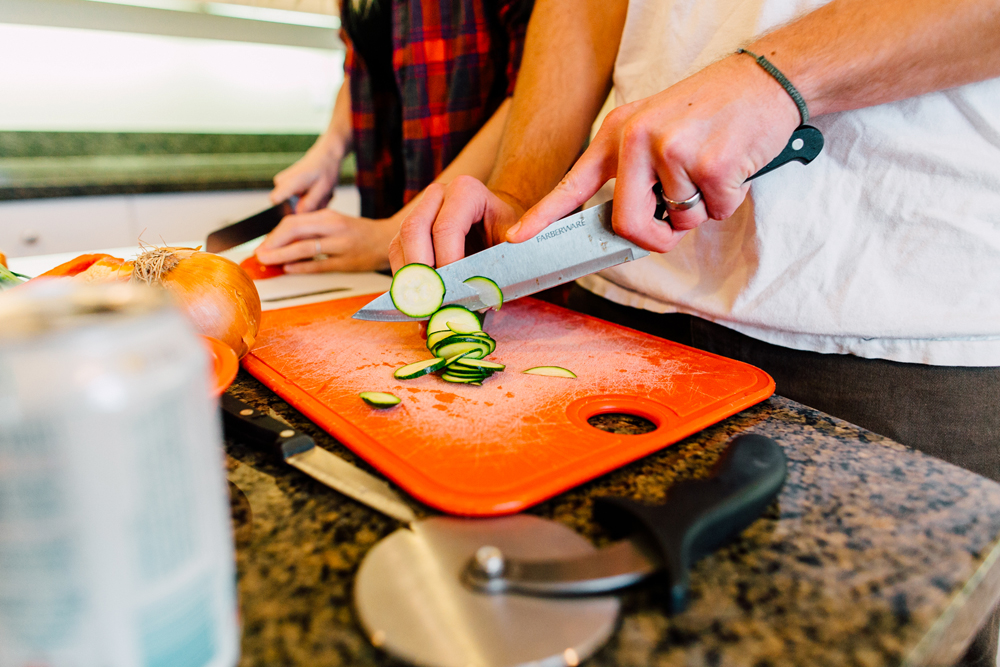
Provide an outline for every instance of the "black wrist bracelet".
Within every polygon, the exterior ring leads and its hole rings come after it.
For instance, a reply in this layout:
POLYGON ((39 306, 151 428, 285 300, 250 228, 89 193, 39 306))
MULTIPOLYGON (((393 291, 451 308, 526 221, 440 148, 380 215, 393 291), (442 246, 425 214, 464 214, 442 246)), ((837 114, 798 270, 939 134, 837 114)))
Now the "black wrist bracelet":
POLYGON ((802 96, 790 81, 769 61, 763 56, 758 55, 740 47, 736 52, 738 54, 747 54, 754 58, 757 63, 780 84, 793 100, 799 110, 801 118, 801 123, 804 124, 809 120, 809 112, 806 104, 802 96))

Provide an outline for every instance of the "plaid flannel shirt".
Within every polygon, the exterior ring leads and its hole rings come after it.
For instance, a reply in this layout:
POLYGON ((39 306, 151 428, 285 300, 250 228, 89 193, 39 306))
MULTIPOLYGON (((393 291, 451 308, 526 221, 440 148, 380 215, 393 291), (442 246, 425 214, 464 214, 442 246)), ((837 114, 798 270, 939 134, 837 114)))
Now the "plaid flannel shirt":
POLYGON ((363 217, 388 218, 425 188, 458 154, 513 90, 533 0, 391 0, 394 74, 397 88, 391 93, 374 91, 362 58, 356 54, 348 36, 343 34, 347 50, 345 70, 350 79, 354 144, 357 161, 356 182, 361 195, 363 217), (387 129, 394 124, 398 129, 401 116, 402 143, 387 129))

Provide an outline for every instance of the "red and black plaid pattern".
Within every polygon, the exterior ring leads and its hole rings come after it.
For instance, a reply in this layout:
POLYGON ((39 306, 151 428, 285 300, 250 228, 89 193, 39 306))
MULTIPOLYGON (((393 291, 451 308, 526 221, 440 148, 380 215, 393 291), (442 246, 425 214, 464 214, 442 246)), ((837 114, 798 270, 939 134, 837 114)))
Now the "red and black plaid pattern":
POLYGON ((396 82, 396 91, 375 92, 362 58, 357 57, 347 35, 342 35, 348 47, 345 71, 350 80, 358 184, 364 217, 388 218, 426 187, 456 156, 513 90, 533 0, 391 0, 393 39, 393 66, 396 82))

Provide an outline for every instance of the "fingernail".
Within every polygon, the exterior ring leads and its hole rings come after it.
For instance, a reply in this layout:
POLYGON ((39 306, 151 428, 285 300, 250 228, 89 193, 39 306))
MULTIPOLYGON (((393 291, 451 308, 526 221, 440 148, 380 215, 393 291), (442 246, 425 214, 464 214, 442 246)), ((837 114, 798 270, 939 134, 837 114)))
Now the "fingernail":
POLYGON ((522 225, 519 221, 507 231, 507 238, 511 238, 517 234, 520 229, 522 225))

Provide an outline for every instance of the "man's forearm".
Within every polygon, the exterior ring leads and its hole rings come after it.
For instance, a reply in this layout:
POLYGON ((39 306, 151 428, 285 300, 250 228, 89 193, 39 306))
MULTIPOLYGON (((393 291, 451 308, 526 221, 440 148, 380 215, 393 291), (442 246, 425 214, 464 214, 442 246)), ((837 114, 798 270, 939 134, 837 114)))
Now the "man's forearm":
POLYGON ((491 189, 514 199, 524 208, 531 206, 554 187, 573 163, 587 138, 592 123, 609 93, 612 71, 624 23, 627 0, 537 0, 528 27, 522 63, 495 165, 488 183, 491 189))
POLYGON ((757 40, 748 48, 770 59, 802 93, 813 115, 860 108, 912 97, 933 91, 1000 76, 1000 0, 964 0, 949 2, 938 0, 835 0, 799 20, 757 40))

